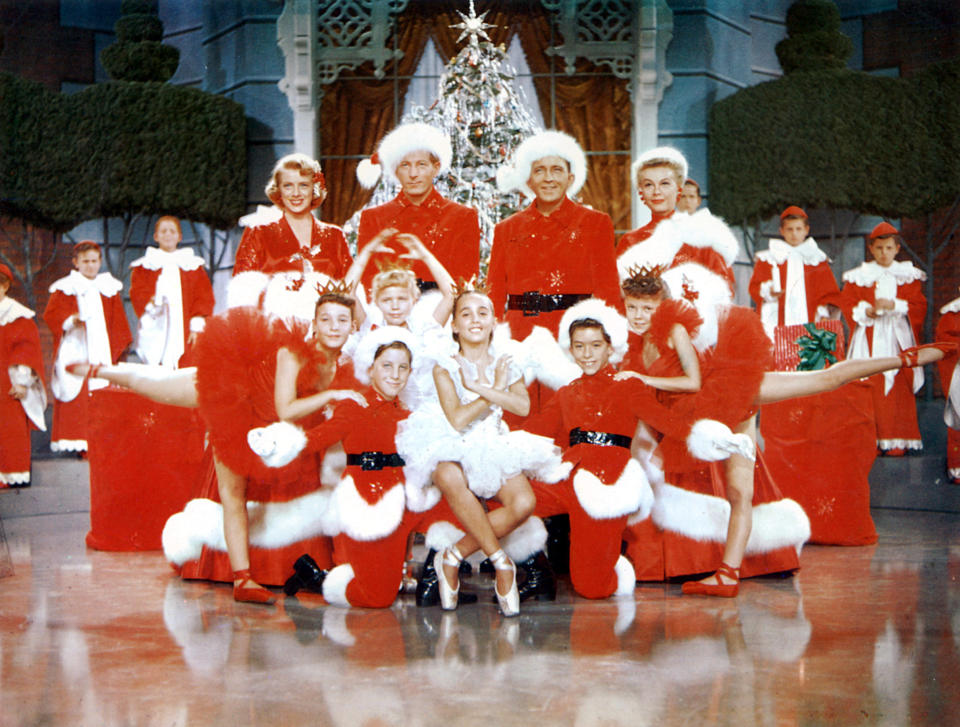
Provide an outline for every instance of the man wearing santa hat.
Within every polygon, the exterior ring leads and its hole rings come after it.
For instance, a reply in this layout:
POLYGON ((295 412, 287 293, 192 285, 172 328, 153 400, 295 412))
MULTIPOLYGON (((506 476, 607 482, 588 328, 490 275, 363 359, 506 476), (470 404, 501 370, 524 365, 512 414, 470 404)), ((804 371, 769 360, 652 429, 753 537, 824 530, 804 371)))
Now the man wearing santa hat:
MULTIPOLYGON (((392 181, 400 184, 401 190, 392 201, 361 211, 357 242, 359 252, 381 231, 390 228, 417 236, 441 263, 455 280, 472 278, 478 274, 480 233, 477 210, 442 197, 434 186, 434 179, 449 169, 452 158, 452 148, 446 133, 423 122, 399 125, 381 140, 376 153, 358 166, 357 175, 362 185, 373 188, 382 173, 392 181)), ((360 280, 368 291, 373 277, 378 271, 377 263, 396 257, 402 248, 393 252, 377 252, 360 280)), ((422 291, 437 287, 434 278, 423 262, 418 260, 412 266, 422 291)))

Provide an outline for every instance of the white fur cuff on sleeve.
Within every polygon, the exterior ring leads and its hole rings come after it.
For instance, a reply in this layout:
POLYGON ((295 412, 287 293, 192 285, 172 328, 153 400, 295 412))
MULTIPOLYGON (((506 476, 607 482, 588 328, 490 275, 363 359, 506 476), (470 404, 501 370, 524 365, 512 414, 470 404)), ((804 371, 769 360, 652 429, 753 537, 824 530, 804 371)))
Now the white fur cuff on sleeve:
POLYGON ((299 453, 305 448, 307 440, 305 434, 302 429, 290 423, 281 421, 264 427, 252 429, 248 432, 247 439, 249 446, 268 467, 282 467, 294 460, 299 453))
POLYGON ((696 422, 687 438, 688 449, 693 456, 704 461, 718 461, 726 459, 732 454, 739 454, 750 460, 755 460, 755 448, 753 440, 745 434, 735 434, 724 423, 714 420, 704 419, 696 422))

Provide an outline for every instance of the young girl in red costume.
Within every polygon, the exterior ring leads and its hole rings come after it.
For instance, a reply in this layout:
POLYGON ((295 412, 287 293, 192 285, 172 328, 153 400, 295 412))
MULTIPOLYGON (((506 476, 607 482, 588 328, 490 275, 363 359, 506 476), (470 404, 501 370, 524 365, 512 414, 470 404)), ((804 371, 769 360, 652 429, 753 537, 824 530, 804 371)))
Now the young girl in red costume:
POLYGON ((336 291, 319 296, 313 338, 307 340, 305 327, 269 318, 250 308, 238 308, 210 318, 196 348, 197 366, 171 371, 143 365, 96 366, 78 365, 75 371, 97 375, 162 403, 198 408, 207 428, 213 455, 201 498, 190 501, 182 512, 169 518, 163 534, 164 552, 185 578, 233 581, 235 599, 270 604, 274 597, 258 583, 283 584, 295 559, 306 552, 319 563, 329 564, 330 551, 317 515, 321 501, 318 465, 313 453, 305 453, 281 469, 266 467, 245 443, 248 430, 275 422, 282 416, 312 424, 310 417, 334 400, 356 397, 351 364, 340 358, 340 350, 354 327, 352 298, 336 291))
POLYGON ((51 448, 55 452, 66 451, 87 452, 88 400, 91 392, 107 386, 107 381, 99 378, 86 379, 71 375, 65 367, 79 360, 105 365, 115 362, 132 340, 121 296, 122 283, 109 273, 99 273, 103 259, 99 245, 91 241, 82 241, 74 247, 73 256, 74 270, 67 276, 55 282, 50 288, 51 294, 43 317, 54 336, 56 354, 51 387, 55 398, 51 448))
POLYGON ((514 561, 502 550, 500 541, 528 519, 536 502, 524 472, 534 472, 547 481, 560 480, 570 468, 562 465, 558 449, 549 439, 520 431, 510 431, 501 419, 505 410, 525 417, 530 405, 522 375, 502 349, 509 347, 493 340, 495 321, 492 302, 484 292, 469 288, 461 292, 455 300, 451 325, 454 339, 447 350, 432 352, 435 363, 433 374, 436 395, 423 403, 400 427, 396 444, 405 458, 408 483, 416 487, 437 486, 467 532, 455 545, 438 552, 433 562, 439 580, 441 604, 446 611, 456 608, 459 588, 459 566, 463 559, 480 548, 490 559, 496 571, 496 597, 505 617, 519 614, 519 594, 514 561), (503 506, 486 513, 478 498, 498 500, 503 506))
POLYGON ((46 394, 43 382, 43 365, 38 328, 34 321, 35 313, 7 295, 13 280, 12 270, 4 264, 0 264, 0 422, 3 428, 3 436, 0 440, 0 488, 11 486, 23 487, 30 485, 31 455, 30 431, 33 427, 45 431, 44 411, 46 407, 46 394))
POLYGON ((359 382, 370 385, 357 396, 338 403, 330 419, 305 432, 283 423, 251 431, 249 438, 251 447, 269 464, 285 464, 301 446, 320 453, 333 443, 342 441, 347 454, 347 465, 342 478, 331 495, 324 517, 334 538, 336 567, 313 581, 314 588, 321 584, 324 597, 333 605, 382 608, 392 605, 399 591, 409 533, 426 530, 434 521, 453 519, 447 508, 435 501, 425 512, 408 508, 403 475, 403 458, 398 454, 395 439, 397 427, 410 413, 398 399, 410 376, 414 338, 408 330, 390 325, 371 331, 360 344, 353 358, 359 382))
POLYGON ((214 295, 203 259, 187 249, 176 249, 182 238, 180 222, 176 217, 166 215, 158 218, 155 225, 154 239, 158 247, 148 248, 145 255, 131 263, 131 277, 130 300, 136 314, 140 320, 137 338, 137 353, 145 363, 177 368, 181 365, 190 365, 186 356, 204 325, 205 319, 213 313, 214 295))

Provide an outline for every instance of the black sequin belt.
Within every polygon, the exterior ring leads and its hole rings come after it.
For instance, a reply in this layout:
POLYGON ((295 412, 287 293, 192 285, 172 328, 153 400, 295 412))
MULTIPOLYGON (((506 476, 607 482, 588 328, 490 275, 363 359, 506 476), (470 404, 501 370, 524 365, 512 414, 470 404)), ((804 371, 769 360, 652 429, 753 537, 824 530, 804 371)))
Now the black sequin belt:
POLYGON ((366 451, 368 452, 347 454, 347 466, 360 466, 362 470, 381 470, 387 467, 401 467, 405 465, 403 458, 397 453, 385 453, 378 451, 366 451))
POLYGON ((630 449, 631 445, 631 437, 623 435, 611 433, 586 430, 575 428, 569 432, 569 443, 571 447, 580 444, 589 444, 601 446, 616 446, 630 449))
POLYGON ((590 294, 541 294, 536 291, 527 291, 520 295, 508 295, 507 310, 521 310, 524 316, 536 316, 543 313, 565 310, 571 307, 577 303, 590 297, 590 294))
POLYGON ((427 280, 423 280, 418 278, 416 282, 419 289, 421 293, 426 292, 430 290, 434 290, 439 288, 437 281, 427 280))

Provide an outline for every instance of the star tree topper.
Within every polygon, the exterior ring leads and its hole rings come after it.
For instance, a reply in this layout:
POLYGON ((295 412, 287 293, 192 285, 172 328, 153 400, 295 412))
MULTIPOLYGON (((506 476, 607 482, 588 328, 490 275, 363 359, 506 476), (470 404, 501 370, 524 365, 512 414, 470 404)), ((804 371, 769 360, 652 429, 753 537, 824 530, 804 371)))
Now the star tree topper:
POLYGON ((470 0, 469 16, 465 15, 461 12, 457 11, 463 22, 449 26, 452 28, 460 29, 461 33, 457 40, 458 44, 465 36, 470 36, 469 43, 475 46, 479 44, 478 37, 490 42, 490 39, 485 29, 496 27, 483 21, 489 11, 486 11, 479 16, 476 15, 474 1, 470 0))

